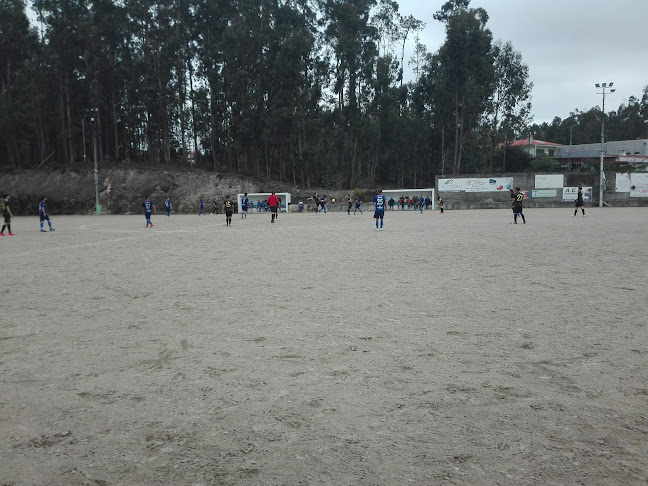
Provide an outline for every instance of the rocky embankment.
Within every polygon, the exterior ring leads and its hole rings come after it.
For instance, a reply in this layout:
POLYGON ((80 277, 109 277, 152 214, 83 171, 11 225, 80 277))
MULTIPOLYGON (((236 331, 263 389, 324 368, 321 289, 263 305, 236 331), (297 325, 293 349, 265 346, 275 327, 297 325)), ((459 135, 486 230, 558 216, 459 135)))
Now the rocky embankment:
MULTIPOLYGON (((221 202, 228 193, 235 199, 237 193, 271 192, 290 192, 294 204, 301 200, 308 204, 308 198, 315 192, 326 195, 329 200, 336 199, 337 203, 331 206, 331 210, 343 210, 342 198, 350 191, 315 188, 302 189, 282 182, 244 179, 234 175, 202 170, 107 169, 100 172, 99 190, 102 213, 113 214, 133 214, 141 212, 141 201, 148 196, 155 202, 159 211, 166 196, 171 199, 175 212, 186 213, 197 211, 199 198, 204 195, 208 211, 212 206, 215 199, 221 202)), ((0 174, 0 193, 11 195, 11 204, 14 215, 36 214, 39 202, 44 196, 48 197, 48 206, 52 214, 91 214, 95 212, 95 188, 92 170, 77 171, 71 170, 32 170, 28 171, 16 171, 0 174)))

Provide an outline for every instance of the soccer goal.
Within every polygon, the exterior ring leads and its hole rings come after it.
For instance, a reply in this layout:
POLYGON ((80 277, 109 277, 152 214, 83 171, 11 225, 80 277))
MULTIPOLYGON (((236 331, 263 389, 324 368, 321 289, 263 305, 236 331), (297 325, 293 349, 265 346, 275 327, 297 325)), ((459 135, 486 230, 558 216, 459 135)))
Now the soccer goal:
POLYGON ((418 200, 421 195, 425 198, 430 198, 431 202, 429 209, 435 209, 435 188, 426 188, 424 189, 406 189, 386 190, 382 190, 387 200, 389 209, 398 209, 398 202, 401 197, 413 199, 418 203, 418 200), (393 206, 389 202, 393 200, 394 201, 393 206))
MULTIPOLYGON (((258 204, 260 204, 261 213, 268 204, 264 204, 272 193, 248 193, 247 196, 249 200, 248 213, 250 214, 257 212, 258 204)), ((288 205, 291 204, 291 194, 284 192, 276 192, 275 195, 280 199, 280 211, 285 212, 288 210, 288 205)), ((241 201, 245 194, 237 194, 237 200, 239 211, 241 213, 241 201)))

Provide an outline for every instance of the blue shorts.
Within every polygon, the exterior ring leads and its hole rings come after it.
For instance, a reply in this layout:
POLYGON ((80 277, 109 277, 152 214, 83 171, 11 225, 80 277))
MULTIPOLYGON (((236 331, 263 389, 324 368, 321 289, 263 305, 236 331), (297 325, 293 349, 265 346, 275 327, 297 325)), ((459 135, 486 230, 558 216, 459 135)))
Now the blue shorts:
POLYGON ((376 219, 383 219, 384 217, 384 210, 375 210, 374 217, 376 219))
POLYGON ((153 211, 145 211, 145 217, 147 220, 150 219, 152 212, 153 211))
POLYGON ((45 215, 44 217, 43 213, 39 213, 40 219, 40 221, 48 220, 48 221, 50 220, 49 215, 45 215))

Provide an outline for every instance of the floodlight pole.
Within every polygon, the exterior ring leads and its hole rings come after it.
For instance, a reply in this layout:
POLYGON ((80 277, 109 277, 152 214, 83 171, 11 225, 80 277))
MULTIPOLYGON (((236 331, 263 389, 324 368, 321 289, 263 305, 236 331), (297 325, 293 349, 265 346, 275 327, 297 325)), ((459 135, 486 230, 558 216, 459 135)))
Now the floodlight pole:
POLYGON ((599 207, 603 207, 603 196, 605 184, 604 163, 604 156, 605 152, 604 149, 605 137, 604 133, 605 111, 605 105, 606 89, 609 89, 610 94, 616 90, 612 89, 613 83, 596 83, 595 87, 603 91, 596 93, 602 95, 602 110, 601 133, 600 165, 599 198, 599 207))

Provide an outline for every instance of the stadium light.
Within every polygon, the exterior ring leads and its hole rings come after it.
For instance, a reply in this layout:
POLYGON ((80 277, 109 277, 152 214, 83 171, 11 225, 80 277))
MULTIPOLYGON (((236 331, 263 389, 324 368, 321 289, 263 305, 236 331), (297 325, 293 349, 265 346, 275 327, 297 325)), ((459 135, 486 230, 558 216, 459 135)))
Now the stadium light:
POLYGON ((602 95, 602 109, 601 132, 600 166, 599 197, 599 207, 603 207, 603 194, 605 185, 604 162, 604 150, 605 136, 604 131, 605 123, 605 105, 606 89, 611 93, 615 92, 615 89, 612 90, 613 82, 608 83, 596 83, 594 86, 602 91, 596 93, 602 95))

